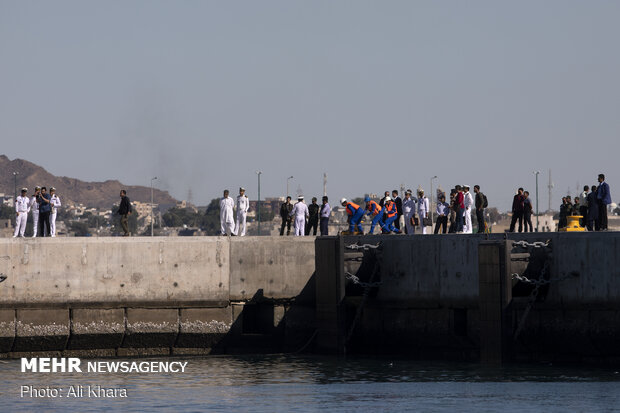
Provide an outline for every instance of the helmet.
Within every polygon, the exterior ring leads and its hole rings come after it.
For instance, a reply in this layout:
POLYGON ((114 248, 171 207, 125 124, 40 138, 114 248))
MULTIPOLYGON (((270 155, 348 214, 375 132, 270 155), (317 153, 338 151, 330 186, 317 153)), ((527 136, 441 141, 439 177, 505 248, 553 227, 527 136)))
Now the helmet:
POLYGON ((388 196, 385 197, 385 202, 392 201, 392 198, 388 196))
POLYGON ((346 198, 342 198, 340 201, 341 205, 342 204, 347 202, 347 199, 346 198))
POLYGON ((370 201, 370 197, 368 196, 366 196, 364 200, 364 202, 369 202, 370 201))

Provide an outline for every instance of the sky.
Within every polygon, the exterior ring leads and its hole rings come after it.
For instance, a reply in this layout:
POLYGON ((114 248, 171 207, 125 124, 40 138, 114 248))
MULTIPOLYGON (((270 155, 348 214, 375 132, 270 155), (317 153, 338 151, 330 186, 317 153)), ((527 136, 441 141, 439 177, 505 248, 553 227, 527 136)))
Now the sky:
POLYGON ((606 173, 613 200, 618 203, 620 138, 620 56, 618 52, 620 1, 366 1, 362 0, 200 1, 0 1, 0 153, 37 163, 54 174, 95 181, 118 179, 126 185, 150 185, 150 179, 179 199, 187 199, 191 189, 193 203, 203 205, 227 188, 234 193, 243 185, 251 199, 257 198, 257 170, 261 171, 261 198, 285 195, 289 175, 291 195, 301 189, 306 197, 323 195, 323 172, 328 174, 327 192, 332 200, 405 187, 429 191, 430 177, 445 190, 457 184, 480 185, 491 205, 507 211, 517 187, 522 186, 535 194, 535 171, 539 170, 540 211, 548 206, 548 170, 552 170, 554 185, 552 203, 557 209, 565 192, 577 193, 577 186, 596 184, 597 173, 606 173))

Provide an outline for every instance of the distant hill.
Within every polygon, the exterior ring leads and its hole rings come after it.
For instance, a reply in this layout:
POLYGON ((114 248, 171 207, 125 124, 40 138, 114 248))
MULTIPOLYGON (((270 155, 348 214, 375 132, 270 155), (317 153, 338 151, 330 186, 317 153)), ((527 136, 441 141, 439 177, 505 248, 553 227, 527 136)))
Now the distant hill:
MULTIPOLYGON (((55 187, 58 194, 64 204, 81 203, 88 207, 109 208, 119 201, 119 192, 122 188, 126 189, 129 197, 133 201, 150 202, 151 192, 150 187, 142 186, 127 186, 116 180, 108 180, 104 182, 86 182, 75 178, 63 177, 56 177, 41 167, 25 160, 19 159, 10 160, 6 155, 0 155, 0 192, 13 195, 14 189, 14 181, 13 172, 18 172, 18 189, 26 186, 29 190, 28 195, 33 194, 35 185, 50 187, 55 187)), ((178 201, 170 196, 168 192, 154 189, 154 202, 161 205, 173 206, 178 201)))

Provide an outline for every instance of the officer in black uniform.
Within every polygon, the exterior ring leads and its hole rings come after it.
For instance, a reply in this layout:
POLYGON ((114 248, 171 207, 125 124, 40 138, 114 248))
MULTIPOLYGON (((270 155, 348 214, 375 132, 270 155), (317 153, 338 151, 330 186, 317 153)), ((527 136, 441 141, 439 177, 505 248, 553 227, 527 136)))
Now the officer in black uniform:
POLYGON ((305 229, 306 235, 310 235, 311 227, 313 230, 313 235, 316 236, 319 219, 319 215, 320 207, 317 203, 317 198, 313 197, 312 202, 308 207, 309 213, 308 224, 305 229))

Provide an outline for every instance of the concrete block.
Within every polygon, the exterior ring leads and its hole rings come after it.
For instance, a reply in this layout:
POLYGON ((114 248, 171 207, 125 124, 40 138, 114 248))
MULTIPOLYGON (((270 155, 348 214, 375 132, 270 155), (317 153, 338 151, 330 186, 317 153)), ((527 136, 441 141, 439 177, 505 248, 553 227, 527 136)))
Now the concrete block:
POLYGON ((11 351, 15 337, 16 333, 16 329, 15 310, 9 309, 2 309, 0 312, 0 353, 5 353, 11 351))
POLYGON ((71 337, 69 341, 68 349, 73 350, 114 349, 120 347, 125 333, 125 313, 124 309, 73 309, 71 313, 71 337))
POLYGON ((135 308, 129 308, 127 311, 127 326, 126 333, 121 347, 128 348, 147 348, 170 347, 174 346, 179 330, 179 313, 177 309, 157 309, 135 308))
POLYGON ((13 347, 14 351, 24 352, 37 351, 61 351, 65 349, 69 338, 70 330, 69 309, 18 309, 16 313, 17 321, 15 342, 13 347))
POLYGON ((180 318, 180 334, 174 346, 178 348, 211 348, 216 346, 229 332, 232 325, 232 307, 224 308, 199 308, 181 309, 180 318))

